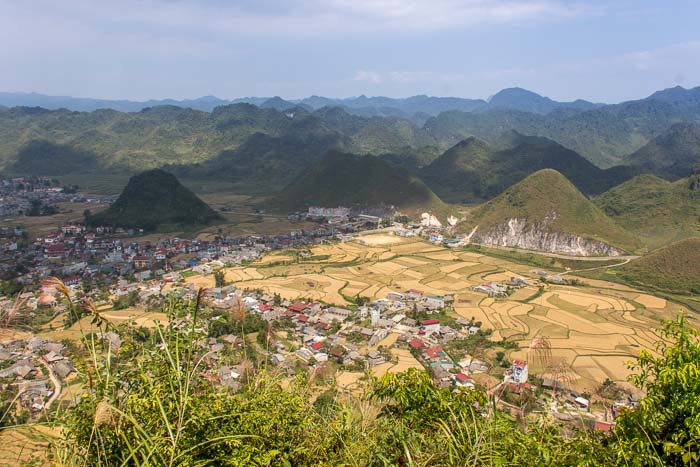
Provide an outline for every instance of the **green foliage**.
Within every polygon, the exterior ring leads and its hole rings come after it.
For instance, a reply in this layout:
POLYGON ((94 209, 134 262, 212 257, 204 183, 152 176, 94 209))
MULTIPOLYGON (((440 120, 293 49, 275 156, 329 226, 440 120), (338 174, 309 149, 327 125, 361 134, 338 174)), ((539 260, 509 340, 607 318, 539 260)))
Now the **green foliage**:
POLYGON ((648 247, 654 249, 685 238, 700 235, 700 196, 691 188, 693 176, 672 183, 652 175, 641 175, 608 191, 593 200, 608 216, 630 231, 638 235, 648 247))
POLYGON ((375 206, 379 205, 394 206, 410 211, 414 214, 419 211, 431 211, 443 218, 452 211, 420 180, 402 169, 392 167, 378 158, 365 156, 359 156, 337 152, 331 152, 315 166, 308 170, 304 176, 293 182, 268 204, 271 209, 282 210, 302 210, 310 206, 375 206))
POLYGON ((21 284, 13 280, 9 280, 5 281, 0 281, 0 295, 8 297, 12 297, 16 295, 21 292, 23 288, 21 284))
POLYGON ((224 287, 226 286, 225 275, 223 271, 222 270, 218 270, 214 272, 215 286, 215 287, 219 288, 224 287))
POLYGON ((120 310, 135 306, 139 300, 139 296, 138 291, 132 291, 127 294, 121 296, 113 301, 113 309, 120 310))
POLYGON ((581 193, 563 175, 553 170, 547 169, 536 172, 517 184, 509 188, 499 196, 479 207, 458 227, 461 232, 470 232, 474 226, 479 226, 479 232, 486 232, 494 228, 501 228, 512 218, 526 219, 529 226, 542 228, 552 232, 561 232, 601 241, 623 249, 633 251, 639 247, 639 241, 608 217, 581 193))
POLYGON ((587 194, 597 194, 626 180, 630 175, 631 170, 620 168, 604 170, 597 167, 577 153, 545 138, 524 136, 512 131, 509 135, 508 147, 504 148, 493 146, 472 137, 462 141, 447 151, 420 172, 421 176, 434 191, 444 199, 451 202, 470 203, 481 200, 493 198, 511 186, 539 170, 546 169, 554 169, 566 176, 578 189, 587 194))
POLYGON ((660 341, 658 351, 660 356, 655 356, 650 352, 643 349, 634 367, 639 372, 632 378, 635 385, 647 393, 637 410, 623 411, 617 422, 615 433, 618 439, 617 456, 627 466, 682 466, 697 465, 700 461, 700 376, 700 341, 697 330, 690 328, 687 318, 680 316, 677 320, 667 322, 661 335, 672 343, 660 341))
POLYGON ((700 238, 689 238, 672 244, 651 253, 614 270, 615 276, 623 281, 641 286, 645 288, 658 290, 686 295, 700 295, 700 238))
POLYGON ((172 175, 162 170, 155 169, 131 177, 127 185, 117 200, 107 210, 91 216, 87 219, 93 225, 104 225, 128 228, 140 228, 146 230, 154 230, 166 226, 176 226, 180 228, 205 225, 220 219, 220 216, 196 196, 193 192, 186 188, 172 175))

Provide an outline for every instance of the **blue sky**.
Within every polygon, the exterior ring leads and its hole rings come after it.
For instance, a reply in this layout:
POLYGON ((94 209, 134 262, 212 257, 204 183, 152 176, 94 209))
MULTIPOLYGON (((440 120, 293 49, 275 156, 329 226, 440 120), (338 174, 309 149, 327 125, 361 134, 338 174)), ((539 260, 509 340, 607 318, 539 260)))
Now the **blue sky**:
POLYGON ((191 98, 210 94, 225 98, 278 95, 290 99, 314 94, 336 97, 364 94, 399 97, 421 94, 484 98, 505 87, 520 86, 560 100, 583 98, 604 103, 643 97, 659 89, 674 86, 700 86, 700 1, 685 1, 453 0, 103 0, 0 0, 0 90, 89 97, 141 99, 158 98, 191 98))

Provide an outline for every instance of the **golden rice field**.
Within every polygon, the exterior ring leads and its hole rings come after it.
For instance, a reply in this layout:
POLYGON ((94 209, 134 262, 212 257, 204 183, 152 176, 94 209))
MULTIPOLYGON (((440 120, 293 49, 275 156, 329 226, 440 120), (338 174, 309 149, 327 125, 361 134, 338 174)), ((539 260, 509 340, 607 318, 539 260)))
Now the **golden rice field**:
MULTIPOLYGON (((355 241, 317 246, 312 251, 313 257, 322 259, 279 266, 274 263, 291 260, 289 252, 280 251, 251 266, 226 268, 226 278, 242 289, 260 289, 270 294, 277 293, 287 299, 308 298, 338 305, 347 305, 346 298, 358 295, 374 299, 383 298, 391 291, 404 292, 409 289, 418 289, 427 294, 455 295, 455 312, 466 319, 473 318, 494 331, 494 340, 504 337, 517 342, 521 350, 511 351, 510 359, 522 358, 531 360, 531 371, 542 374, 555 363, 566 370, 564 376, 577 389, 592 389, 607 378, 623 383, 629 374, 626 364, 637 356, 641 349, 654 349, 659 337, 655 331, 662 319, 673 318, 682 307, 624 286, 601 281, 581 279, 587 286, 547 285, 544 293, 538 295, 537 287, 527 287, 519 290, 506 299, 494 299, 472 291, 472 287, 486 281, 503 281, 517 275, 537 283, 537 278, 528 272, 531 267, 473 252, 449 249, 416 239, 407 239, 387 234, 365 235, 355 241), (537 337, 546 337, 552 348, 547 363, 537 364, 528 348, 537 337)), ((401 360, 399 367, 415 365, 401 360)))

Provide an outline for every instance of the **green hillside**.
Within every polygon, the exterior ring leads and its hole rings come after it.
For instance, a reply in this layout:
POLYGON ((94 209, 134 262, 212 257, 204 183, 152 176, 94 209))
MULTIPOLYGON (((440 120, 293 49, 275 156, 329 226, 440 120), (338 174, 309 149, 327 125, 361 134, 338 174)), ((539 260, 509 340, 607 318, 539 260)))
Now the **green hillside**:
POLYGON ((544 115, 509 109, 496 109, 481 113, 445 112, 426 121, 424 128, 426 132, 443 144, 454 144, 473 135, 490 143, 496 141, 505 130, 513 129, 524 134, 548 137, 577 152, 596 165, 603 168, 622 164, 624 158, 667 130, 672 124, 684 122, 700 122, 700 101, 695 96, 700 94, 700 89, 687 90, 688 97, 675 101, 668 101, 654 96, 644 99, 586 110, 558 109, 544 115))
POLYGON ((649 248, 653 249, 684 238, 700 235, 700 184, 697 176, 670 182, 652 175, 640 175, 614 188, 594 199, 595 204, 618 223, 637 235, 649 248))
POLYGON ((316 163, 330 150, 343 150, 353 146, 349 139, 334 133, 308 133, 298 132, 275 137, 258 132, 250 137, 234 150, 225 150, 212 159, 198 164, 191 164, 168 166, 167 169, 182 179, 195 180, 210 180, 223 181, 237 184, 245 192, 259 194, 267 194, 278 191, 303 173, 310 166, 316 163))
POLYGON ((507 231, 507 222, 513 218, 523 219, 527 222, 528 230, 536 229, 541 231, 566 233, 608 244, 627 251, 634 251, 640 246, 639 241, 612 220, 601 210, 590 201, 565 177, 555 170, 545 169, 531 175, 508 189, 492 200, 475 209, 467 219, 458 227, 462 233, 468 233, 477 225, 479 232, 488 232, 494 229, 507 231))
POLYGON ((625 163, 642 167, 646 170, 656 174, 672 178, 678 178, 687 177, 695 167, 700 167, 700 124, 686 123, 680 123, 674 125, 661 135, 655 138, 638 150, 625 158, 625 163))
POLYGON ((497 144, 505 149, 497 149, 482 141, 472 137, 457 144, 420 171, 420 175, 437 194, 447 201, 467 203, 492 198, 536 171, 549 168, 559 171, 572 181, 577 188, 587 194, 598 194, 622 182, 631 176, 632 168, 621 167, 605 170, 600 169, 578 154, 546 138, 525 136, 515 132, 509 132, 498 139, 497 144))
MULTIPOLYGON (((0 111, 0 170, 11 171, 31 175, 36 166, 21 163, 21 151, 39 140, 80 153, 93 155, 97 171, 119 171, 132 173, 146 169, 175 165, 202 163, 214 159, 225 151, 234 151, 246 144, 251 145, 260 133, 273 138, 286 136, 300 140, 311 138, 334 138, 347 141, 347 151, 378 154, 402 150, 407 146, 416 148, 435 145, 434 139, 410 121, 396 118, 364 118, 350 114, 338 108, 322 109, 312 113, 302 108, 297 108, 280 111, 273 108, 261 108, 248 104, 234 104, 215 108, 211 113, 172 106, 159 106, 128 113, 111 110, 99 110, 92 112, 77 112, 18 107, 0 111)), ((33 161, 50 161, 54 151, 47 150, 33 150, 33 161)))
POLYGON ((186 229, 209 224, 220 219, 220 216, 201 200, 191 191, 185 187, 171 174, 159 169, 155 169, 141 173, 130 178, 128 183, 119 197, 108 209, 88 218, 88 222, 92 225, 143 229, 149 231, 160 229, 186 229))
POLYGON ((391 166, 379 158, 368 156, 361 156, 331 151, 316 165, 288 186, 268 204, 272 208, 290 210, 302 210, 310 206, 325 206, 329 207, 344 206, 393 206, 411 213, 424 212, 429 211, 444 219, 452 210, 435 195, 420 179, 403 169, 391 166))
POLYGON ((36 175, 61 175, 90 172, 97 167, 97 162, 94 154, 62 144, 56 144, 43 140, 32 140, 20 149, 14 162, 10 168, 10 172, 25 173, 36 175))
POLYGON ((669 245, 631 262, 614 272, 624 281, 647 288, 686 295, 700 295, 700 238, 693 237, 669 245))

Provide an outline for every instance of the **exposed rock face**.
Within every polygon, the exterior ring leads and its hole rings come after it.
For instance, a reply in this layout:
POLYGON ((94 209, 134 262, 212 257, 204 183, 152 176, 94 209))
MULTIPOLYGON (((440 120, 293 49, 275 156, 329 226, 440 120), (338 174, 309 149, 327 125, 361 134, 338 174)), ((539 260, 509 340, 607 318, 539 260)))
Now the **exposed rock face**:
POLYGON ((573 234, 561 232, 555 232, 550 229, 547 221, 532 224, 521 218, 510 218, 507 223, 496 226, 484 231, 476 227, 469 237, 469 241, 480 244, 493 246, 512 247, 543 251, 575 256, 621 256, 624 252, 606 243, 597 240, 581 237, 573 234))

